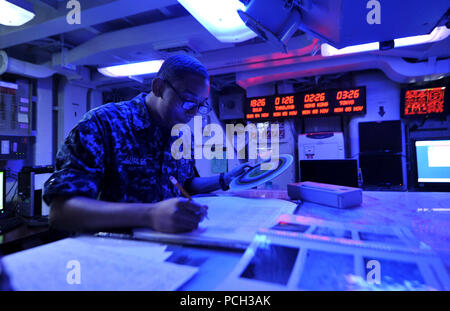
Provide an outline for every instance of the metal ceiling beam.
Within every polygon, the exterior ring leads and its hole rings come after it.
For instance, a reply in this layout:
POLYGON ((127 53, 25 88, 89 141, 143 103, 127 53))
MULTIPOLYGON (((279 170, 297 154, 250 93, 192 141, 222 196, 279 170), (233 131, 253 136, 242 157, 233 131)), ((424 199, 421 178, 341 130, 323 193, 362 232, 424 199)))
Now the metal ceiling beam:
POLYGON ((301 35, 290 40, 288 44, 288 53, 281 52, 278 46, 265 42, 246 45, 225 49, 202 53, 198 58, 206 65, 211 75, 216 75, 249 70, 274 66, 278 62, 288 62, 306 55, 310 56, 319 45, 318 40, 311 38, 307 35, 301 35))
POLYGON ((192 40, 196 42, 200 42, 198 46, 214 45, 215 48, 223 48, 232 46, 232 44, 226 44, 218 42, 208 31, 191 16, 187 16, 159 22, 123 29, 102 34, 64 53, 64 60, 61 59, 61 53, 53 54, 52 64, 54 67, 63 63, 68 63, 76 65, 95 65, 102 64, 101 58, 111 57, 114 53, 118 56, 124 55, 136 50, 141 49, 159 54, 153 50, 176 46, 179 44, 185 44, 186 40, 192 40))
POLYGON ((69 11, 65 6, 58 11, 52 12, 46 12, 43 10, 38 11, 35 19, 21 27, 10 28, 0 28, 0 49, 6 48, 31 41, 63 33, 68 32, 132 15, 178 3, 176 0, 134 0, 131 6, 129 0, 98 0, 96 1, 86 1, 82 3, 81 12, 81 24, 75 24, 71 25, 67 23, 66 16, 69 11))
POLYGON ((54 1, 48 0, 29 0, 32 4, 44 6, 47 8, 52 9, 50 10, 56 11, 58 6, 54 1))

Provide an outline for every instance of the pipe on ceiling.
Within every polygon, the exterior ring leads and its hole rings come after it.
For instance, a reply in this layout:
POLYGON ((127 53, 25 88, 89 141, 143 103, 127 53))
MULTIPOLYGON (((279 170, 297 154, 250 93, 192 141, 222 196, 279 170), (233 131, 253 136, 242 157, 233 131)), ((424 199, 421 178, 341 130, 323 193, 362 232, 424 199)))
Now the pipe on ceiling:
POLYGON ((257 85, 277 81, 302 77, 332 74, 343 72, 358 71, 372 69, 378 69, 384 72, 388 78, 398 83, 411 83, 428 79, 436 79, 444 75, 448 75, 450 67, 450 59, 439 60, 431 59, 427 62, 415 63, 409 63, 402 59, 397 57, 367 54, 356 56, 352 55, 340 57, 325 57, 319 56, 303 57, 291 60, 290 62, 280 62, 275 66, 270 66, 248 71, 236 72, 236 78, 237 84, 246 89, 246 88, 257 85))
POLYGON ((13 58, 9 57, 5 51, 0 51, 0 75, 4 73, 10 73, 33 78, 47 78, 52 76, 56 71, 44 65, 40 65, 34 64, 13 58))

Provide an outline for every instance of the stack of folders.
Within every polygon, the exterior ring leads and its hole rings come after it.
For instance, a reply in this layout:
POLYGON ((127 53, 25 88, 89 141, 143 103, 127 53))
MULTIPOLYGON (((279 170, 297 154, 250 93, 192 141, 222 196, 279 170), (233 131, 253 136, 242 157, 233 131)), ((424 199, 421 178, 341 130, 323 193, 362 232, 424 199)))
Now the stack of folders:
POLYGON ((363 291, 369 290, 450 290, 450 280, 447 272, 440 259, 429 246, 417 240, 409 229, 401 227, 366 226, 325 221, 313 218, 286 214, 280 216, 275 226, 260 229, 233 272, 229 276, 217 289, 222 290, 334 290, 338 291, 347 290, 363 291))

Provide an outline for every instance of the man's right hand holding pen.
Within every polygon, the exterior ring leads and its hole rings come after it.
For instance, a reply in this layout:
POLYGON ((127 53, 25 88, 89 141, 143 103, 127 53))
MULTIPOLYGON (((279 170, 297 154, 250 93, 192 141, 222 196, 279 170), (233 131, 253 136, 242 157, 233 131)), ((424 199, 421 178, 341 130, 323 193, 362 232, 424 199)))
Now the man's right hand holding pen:
POLYGON ((152 229, 161 232, 171 233, 188 232, 198 228, 198 223, 203 220, 207 213, 208 206, 199 204, 194 201, 184 198, 173 198, 167 200, 161 201, 154 204, 154 206, 150 211, 150 225, 152 229))
MULTIPOLYGON (((192 201, 192 197, 190 195, 176 179, 175 177, 171 176, 170 175, 169 179, 173 185, 174 185, 178 188, 182 195, 188 199, 190 201, 192 201)), ((203 216, 205 216, 208 220, 207 211, 208 207, 207 206, 203 206, 207 208, 203 210, 203 216)), ((203 218, 202 219, 203 221, 203 218)))
POLYGON ((192 200, 191 196, 189 194, 179 183, 173 176, 170 176, 170 180, 180 191, 182 195, 187 198, 173 198, 155 203, 153 208, 150 211, 150 226, 157 231, 171 233, 192 231, 198 228, 198 223, 202 221, 207 216, 208 206, 200 204, 192 200))

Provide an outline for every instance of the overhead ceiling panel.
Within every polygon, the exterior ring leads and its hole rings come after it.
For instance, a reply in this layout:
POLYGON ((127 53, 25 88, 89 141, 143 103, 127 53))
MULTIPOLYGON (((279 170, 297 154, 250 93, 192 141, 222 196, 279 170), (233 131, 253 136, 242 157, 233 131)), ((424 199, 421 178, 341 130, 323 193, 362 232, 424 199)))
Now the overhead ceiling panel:
POLYGON ((448 0, 440 0, 426 1, 420 0, 400 1, 384 0, 374 1, 352 0, 312 0, 311 8, 302 12, 302 24, 301 28, 315 34, 337 48, 366 43, 384 41, 412 36, 428 34, 437 26, 450 7, 448 0), (379 14, 379 24, 371 22, 375 19, 373 14, 379 14), (379 6, 374 6, 377 2, 379 6))

